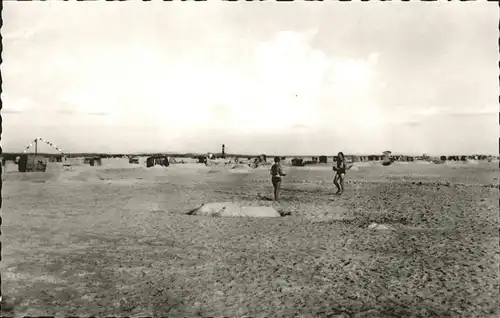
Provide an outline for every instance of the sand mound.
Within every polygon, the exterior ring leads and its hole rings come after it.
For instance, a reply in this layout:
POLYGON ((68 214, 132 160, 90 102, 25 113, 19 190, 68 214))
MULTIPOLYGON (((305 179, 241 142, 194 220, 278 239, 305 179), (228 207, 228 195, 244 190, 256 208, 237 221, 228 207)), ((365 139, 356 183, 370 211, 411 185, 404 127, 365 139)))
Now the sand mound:
POLYGON ((240 206, 239 204, 230 202, 220 202, 216 203, 212 203, 204 204, 198 208, 193 210, 188 213, 190 215, 210 216, 219 217, 280 217, 280 215, 273 207, 265 206, 240 206))
POLYGON ((18 172, 11 172, 6 174, 2 174, 2 180, 9 182, 15 181, 30 182, 35 182, 58 181, 60 174, 56 172, 24 172, 26 173, 18 172))
POLYGON ((236 164, 232 166, 231 169, 247 169, 248 167, 248 165, 240 164, 236 164))
POLYGON ((210 169, 206 172, 210 174, 215 173, 222 173, 222 169, 218 168, 214 168, 210 167, 210 169))
POLYGON ((368 227, 368 229, 379 230, 385 231, 390 230, 392 230, 392 227, 383 224, 371 223, 368 227))
POLYGON ((205 165, 211 167, 213 166, 217 166, 221 164, 221 162, 219 161, 211 160, 207 160, 205 164, 207 164, 205 165))
POLYGON ((465 162, 468 164, 478 164, 478 161, 476 160, 469 159, 465 162))
POLYGON ((18 165, 16 164, 12 161, 6 161, 5 166, 4 166, 2 171, 5 172, 18 172, 18 165))
POLYGON ((105 158, 103 159, 102 160, 102 166, 109 167, 123 167, 123 168, 131 166, 130 165, 128 158, 105 158))
POLYGON ((249 173, 249 169, 248 165, 238 164, 236 164, 232 166, 230 170, 233 173, 249 173))
POLYGON ((149 169, 164 170, 168 168, 168 167, 163 166, 159 165, 155 165, 148 168, 149 169))
POLYGON ((358 171, 359 169, 359 167, 358 166, 354 166, 354 165, 348 170, 353 171, 358 171))
POLYGON ((414 163, 419 164, 431 164, 431 162, 426 160, 416 160, 418 161, 414 161, 414 163))
POLYGON ((364 161, 366 162, 356 162, 356 166, 359 167, 371 167, 375 165, 375 162, 368 162, 364 161))
POLYGON ((16 164, 12 163, 13 164, 9 164, 8 169, 2 170, 2 181, 13 181, 34 182, 38 182, 55 181, 59 180, 61 174, 62 166, 61 164, 49 163, 45 172, 18 172, 16 164))
POLYGON ((75 171, 75 173, 69 174, 67 174, 65 179, 71 181, 85 181, 85 182, 94 180, 98 180, 97 176, 95 172, 96 171, 86 170, 80 171, 82 170, 78 171, 75 171))

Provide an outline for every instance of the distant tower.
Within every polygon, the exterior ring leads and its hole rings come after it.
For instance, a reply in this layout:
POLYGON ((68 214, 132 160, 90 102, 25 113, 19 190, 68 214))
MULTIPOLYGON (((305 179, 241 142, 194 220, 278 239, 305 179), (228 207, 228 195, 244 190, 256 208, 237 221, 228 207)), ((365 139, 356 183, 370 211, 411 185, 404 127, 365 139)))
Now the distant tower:
POLYGON ((226 145, 222 144, 222 158, 225 158, 225 146, 226 145))

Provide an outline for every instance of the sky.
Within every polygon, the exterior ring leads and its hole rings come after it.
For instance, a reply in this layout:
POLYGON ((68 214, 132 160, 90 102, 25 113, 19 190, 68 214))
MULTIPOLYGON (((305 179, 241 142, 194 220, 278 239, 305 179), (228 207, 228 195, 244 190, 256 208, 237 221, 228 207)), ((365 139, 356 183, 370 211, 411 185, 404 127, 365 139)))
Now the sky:
POLYGON ((498 6, 493 2, 468 3, 456 2, 421 3, 341 2, 195 2, 22 2, 6 1, 3 10, 2 116, 3 120, 2 148, 6 152, 20 152, 36 137, 42 137, 68 152, 136 153, 141 152, 218 152, 224 143, 228 153, 300 155, 333 155, 340 151, 352 154, 378 154, 385 150, 403 154, 498 154, 499 123, 498 44, 498 6))

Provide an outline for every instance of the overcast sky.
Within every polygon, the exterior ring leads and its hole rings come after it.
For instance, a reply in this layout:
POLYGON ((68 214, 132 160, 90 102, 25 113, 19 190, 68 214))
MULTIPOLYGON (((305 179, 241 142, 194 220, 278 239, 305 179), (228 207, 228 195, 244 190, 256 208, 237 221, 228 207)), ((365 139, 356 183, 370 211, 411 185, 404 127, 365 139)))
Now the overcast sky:
POLYGON ((174 2, 22 2, 6 1, 3 13, 3 124, 2 145, 5 152, 21 151, 35 137, 43 137, 68 152, 185 152, 216 152, 224 142, 227 152, 314 155, 344 153, 379 153, 387 149, 400 153, 421 154, 498 153, 499 126, 498 121, 498 5, 492 2, 470 3, 453 2, 425 3, 340 3, 336 2, 310 3, 226 3, 215 1, 204 3, 174 2))

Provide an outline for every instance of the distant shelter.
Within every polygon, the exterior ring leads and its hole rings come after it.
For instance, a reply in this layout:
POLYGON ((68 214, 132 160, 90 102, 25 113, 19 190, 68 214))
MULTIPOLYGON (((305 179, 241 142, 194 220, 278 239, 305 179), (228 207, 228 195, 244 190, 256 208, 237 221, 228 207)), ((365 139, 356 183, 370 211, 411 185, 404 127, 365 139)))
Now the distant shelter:
POLYGON ((18 171, 21 172, 45 172, 47 167, 47 163, 48 161, 46 157, 40 155, 28 154, 22 154, 20 157, 18 164, 18 171))

